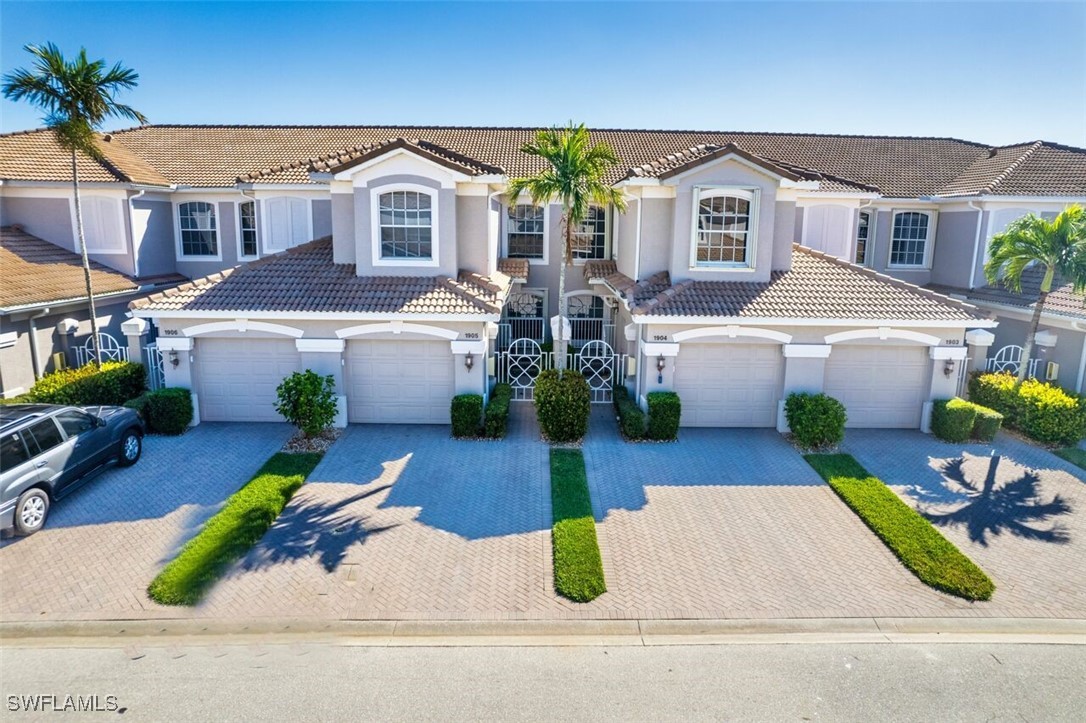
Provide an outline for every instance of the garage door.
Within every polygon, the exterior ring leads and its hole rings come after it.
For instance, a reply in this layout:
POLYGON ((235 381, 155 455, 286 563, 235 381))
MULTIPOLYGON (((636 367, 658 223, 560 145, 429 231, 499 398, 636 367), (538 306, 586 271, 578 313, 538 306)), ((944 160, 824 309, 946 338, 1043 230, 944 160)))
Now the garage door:
POLYGON ((300 370, 300 359, 293 339, 225 339, 201 338, 196 341, 196 381, 201 420, 209 421, 227 421, 282 422, 283 418, 275 411, 276 389, 283 379, 293 372, 300 370))
POLYGON ((356 341, 349 342, 347 350, 347 388, 349 421, 357 423, 396 423, 449 424, 449 408, 454 389, 452 352, 448 341, 356 341))
POLYGON ((779 345, 749 344, 681 344, 675 368, 674 386, 682 401, 682 427, 775 427, 784 360, 779 345))
POLYGON ((932 364, 927 347, 905 346, 834 345, 827 361, 825 372, 825 393, 839 400, 845 405, 848 415, 847 426, 855 428, 919 428, 923 405, 928 397, 932 364))

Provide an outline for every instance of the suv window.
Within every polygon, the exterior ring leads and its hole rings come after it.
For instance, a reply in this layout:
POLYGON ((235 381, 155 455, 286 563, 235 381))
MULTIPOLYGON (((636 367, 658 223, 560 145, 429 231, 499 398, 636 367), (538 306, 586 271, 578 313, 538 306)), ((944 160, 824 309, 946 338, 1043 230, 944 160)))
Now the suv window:
POLYGON ((95 422, 89 415, 75 411, 65 411, 55 416, 56 420, 64 430, 68 437, 72 437, 89 431, 96 426, 95 422))
POLYGON ((20 435, 17 432, 6 434, 0 440, 0 469, 5 470, 11 469, 27 461, 29 456, 20 435))
POLYGON ((36 443, 38 448, 36 451, 31 449, 32 456, 45 452, 57 446, 63 442, 60 430, 51 418, 40 421, 28 428, 27 432, 29 432, 27 443, 30 447, 31 438, 36 443))

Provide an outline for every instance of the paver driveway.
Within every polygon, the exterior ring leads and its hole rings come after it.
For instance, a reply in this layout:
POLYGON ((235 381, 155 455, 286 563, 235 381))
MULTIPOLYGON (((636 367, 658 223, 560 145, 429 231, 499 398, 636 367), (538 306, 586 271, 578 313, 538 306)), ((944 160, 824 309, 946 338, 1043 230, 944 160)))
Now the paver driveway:
POLYGON ((993 444, 954 445, 917 432, 849 431, 845 445, 861 464, 896 490, 902 498, 931 519, 943 533, 992 577, 998 587, 991 601, 976 606, 988 615, 1086 617, 1086 485, 1083 470, 1044 450, 1003 433, 993 444))
POLYGON ((149 616, 177 616, 177 609, 155 605, 145 594, 146 587, 160 568, 232 494, 289 438, 292 429, 284 424, 252 425, 205 423, 178 437, 146 436, 142 459, 134 467, 109 469, 54 506, 44 529, 30 537, 6 540, 0 548, 0 615, 9 620, 45 617, 86 618, 149 616))

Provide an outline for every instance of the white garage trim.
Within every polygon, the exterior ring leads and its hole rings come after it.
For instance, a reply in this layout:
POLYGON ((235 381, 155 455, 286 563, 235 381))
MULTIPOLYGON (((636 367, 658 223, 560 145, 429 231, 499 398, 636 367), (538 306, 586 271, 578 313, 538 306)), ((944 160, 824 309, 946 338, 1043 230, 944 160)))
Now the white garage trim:
POLYGON ((486 347, 484 341, 461 341, 453 340, 450 343, 452 353, 460 355, 471 354, 478 354, 482 355, 485 351, 486 347))
POLYGON ((232 331, 245 332, 251 330, 299 338, 305 333, 302 329, 279 324, 241 319, 236 319, 231 321, 213 322, 183 328, 182 333, 187 337, 193 337, 223 331, 232 331))
POLYGON ((302 352, 335 353, 340 353, 344 351, 346 342, 341 339, 327 339, 315 338, 313 339, 296 339, 295 344, 297 351, 302 352))
POLYGON ((934 360, 962 360, 966 358, 968 353, 966 347, 930 347, 929 352, 930 358, 934 360))
POLYGON ((419 324, 399 321, 386 322, 388 323, 365 324, 341 329, 335 333, 338 338, 343 339, 372 334, 390 332, 394 334, 406 332, 436 337, 452 341, 460 336, 458 332, 430 325, 419 324))
POLYGON ((673 333, 672 337, 675 342, 684 342, 706 337, 727 336, 728 338, 747 337, 771 340, 783 344, 791 343, 793 336, 785 333, 768 329, 735 325, 705 327, 673 333))
POLYGON ((832 349, 831 345, 806 344, 787 344, 782 347, 784 358, 825 358, 829 357, 832 349))
POLYGON ((191 351, 193 348, 193 339, 182 337, 168 337, 164 336, 158 338, 155 343, 160 351, 191 351))
POLYGON ((899 339, 912 341, 931 346, 938 346, 942 342, 939 337, 914 331, 894 329, 889 327, 880 327, 876 328, 860 329, 831 334, 824 337, 825 344, 833 344, 846 341, 866 339, 877 339, 881 340, 892 339, 899 339))

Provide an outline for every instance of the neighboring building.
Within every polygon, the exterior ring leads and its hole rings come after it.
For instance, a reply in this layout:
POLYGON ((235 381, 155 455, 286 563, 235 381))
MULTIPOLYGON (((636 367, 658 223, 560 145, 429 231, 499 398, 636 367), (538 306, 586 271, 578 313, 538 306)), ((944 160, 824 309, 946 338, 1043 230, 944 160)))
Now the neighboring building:
MULTIPOLYGON (((0 227, 0 387, 5 398, 24 393, 40 375, 80 363, 91 334, 81 256, 30 235, 18 227, 0 227)), ((169 277, 139 281, 94 262, 91 269, 99 332, 117 343, 116 347, 104 347, 109 358, 127 358, 128 350, 120 327, 128 315, 128 304, 137 296, 184 279, 169 277)))
MULTIPOLYGON (((488 128, 147 126, 102 136, 104 165, 85 159, 96 260, 133 274, 180 272, 195 282, 133 303, 132 314, 156 326, 169 382, 192 387, 203 419, 274 419, 274 386, 292 369, 314 368, 336 376, 343 421, 447 422, 449 397, 466 390, 486 393, 495 377, 512 381, 526 398, 557 326, 561 209, 504 197, 507 178, 534 173, 540 164, 518 150, 534 129, 488 128)), ((629 209, 595 208, 578 232, 566 289, 570 304, 567 337, 604 402, 613 382, 625 382, 641 399, 653 389, 675 389, 683 396, 684 425, 782 426, 781 403, 790 390, 826 391, 845 401, 852 426, 923 427, 929 402, 959 390, 971 342, 973 367, 982 367, 995 323, 986 312, 923 287, 931 285, 963 293, 980 284, 984 239, 1011 220, 1008 208, 1054 211, 1086 197, 1086 151, 1048 144, 999 149, 954 139, 703 132, 600 130, 593 139, 610 143, 622 161, 608 180, 623 191, 629 209)), ((0 136, 0 214, 58 245, 71 244, 64 156, 44 132, 0 136)))

